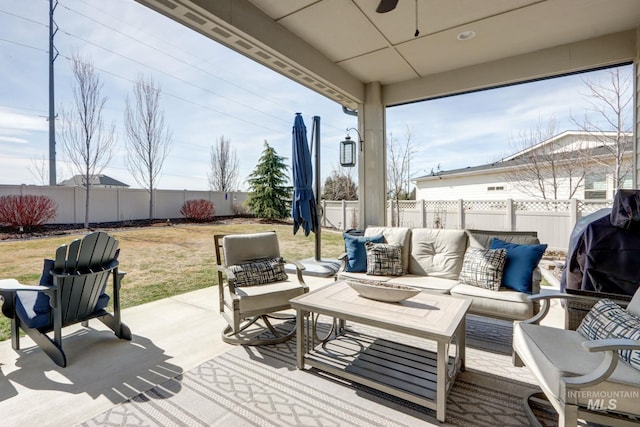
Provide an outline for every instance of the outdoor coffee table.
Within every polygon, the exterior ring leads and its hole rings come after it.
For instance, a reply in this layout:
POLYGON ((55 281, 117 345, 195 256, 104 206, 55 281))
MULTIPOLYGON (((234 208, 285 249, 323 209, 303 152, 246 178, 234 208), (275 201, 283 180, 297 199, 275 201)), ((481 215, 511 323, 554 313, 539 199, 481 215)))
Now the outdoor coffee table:
POLYGON ((444 421, 447 397, 459 370, 464 370, 465 346, 465 317, 470 305, 470 300, 449 296, 432 294, 424 292, 399 303, 380 302, 361 297, 345 281, 339 281, 290 300, 291 305, 297 312, 297 368, 303 369, 308 365, 329 373, 373 388, 435 410, 438 421, 444 421), (436 342, 437 350, 433 351, 354 331, 345 326, 346 321, 436 342), (321 339, 317 335, 315 319, 317 314, 334 318, 335 330, 321 339), (455 355, 449 356, 449 346, 455 342, 455 355))

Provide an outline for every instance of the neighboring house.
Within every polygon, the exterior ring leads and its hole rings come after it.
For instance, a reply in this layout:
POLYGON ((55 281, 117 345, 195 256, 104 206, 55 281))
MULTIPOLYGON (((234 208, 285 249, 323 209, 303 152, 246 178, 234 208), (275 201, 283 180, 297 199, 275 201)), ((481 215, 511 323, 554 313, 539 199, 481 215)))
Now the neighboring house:
MULTIPOLYGON (((102 174, 91 176, 90 185, 94 188, 128 188, 129 185, 108 176, 102 174)), ((84 176, 80 175, 76 175, 71 178, 63 181, 58 184, 64 186, 80 186, 84 187, 84 176)))
MULTIPOLYGON (((494 163, 446 171, 438 171, 414 179, 416 186, 416 199, 433 200, 495 200, 514 199, 527 200, 544 198, 541 193, 537 192, 531 179, 524 179, 526 174, 520 172, 530 167, 533 159, 543 161, 550 156, 554 158, 556 162, 574 166, 572 174, 576 172, 575 165, 584 162, 586 173, 573 197, 586 200, 612 200, 615 192, 612 173, 615 163, 611 154, 603 145, 603 138, 613 137, 615 133, 605 133, 597 138, 587 132, 575 131, 567 131, 494 163)), ((569 172, 556 173, 558 185, 557 199, 570 199, 569 172)), ((632 188, 631 166, 633 145, 629 143, 624 155, 624 170, 629 170, 624 180, 623 188, 632 188)), ((547 172, 544 181, 549 192, 551 178, 547 172)), ((624 134, 631 142, 632 134, 624 134)), ((576 176, 572 175, 572 181, 576 183, 576 176)), ((547 199, 553 199, 547 194, 547 199)))

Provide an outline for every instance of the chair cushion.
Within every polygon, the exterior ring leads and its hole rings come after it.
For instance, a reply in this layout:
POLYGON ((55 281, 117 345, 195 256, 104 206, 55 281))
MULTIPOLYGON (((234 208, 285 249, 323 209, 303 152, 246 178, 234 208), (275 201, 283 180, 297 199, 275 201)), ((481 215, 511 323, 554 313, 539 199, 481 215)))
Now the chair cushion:
POLYGON ((640 406, 637 401, 638 388, 640 384, 640 371, 633 369, 630 365, 623 363, 618 363, 613 373, 606 381, 591 387, 582 388, 580 392, 572 392, 568 389, 566 397, 561 395, 561 377, 585 375, 594 371, 604 358, 603 353, 586 351, 581 344, 587 339, 576 331, 523 323, 516 323, 514 327, 513 344, 514 349, 542 386, 551 392, 554 399, 584 406, 600 396, 604 396, 606 401, 610 396, 618 396, 616 400, 616 412, 640 415, 640 406))
POLYGON ((222 241, 225 266, 246 264, 254 261, 258 259, 263 259, 280 257, 279 245, 276 232, 264 232, 262 233, 257 233, 237 234, 225 236, 222 241))
POLYGON ((375 227, 367 227, 365 230, 365 236, 370 236, 382 234, 384 238, 384 243, 399 245, 401 248, 402 262, 403 274, 408 272, 410 247, 411 233, 410 229, 405 227, 375 227))
POLYGON ((466 251, 462 267, 459 278, 460 283, 476 286, 497 291, 501 286, 503 271, 506 259, 506 249, 484 249, 469 247, 466 251))
POLYGON ((403 274, 401 255, 401 248, 397 245, 367 242, 365 245, 367 261, 367 275, 388 276, 399 276, 403 274))
MULTIPOLYGON (((597 302, 587 314, 579 326, 577 331, 586 338, 594 340, 612 338, 625 338, 635 340, 640 340, 640 319, 627 311, 623 309, 610 299, 604 299, 597 302)), ((619 358, 640 371, 640 351, 626 351, 619 351, 619 358)))
MULTIPOLYGON (((289 300, 304 293, 304 288, 295 280, 290 280, 267 284, 260 286, 252 286, 236 288, 234 293, 240 298, 239 307, 240 312, 248 317, 261 313, 268 313, 279 310, 285 309, 290 307, 289 300)), ((232 299, 227 285, 225 287, 225 301, 231 301, 232 299)))
POLYGON ((253 286, 266 284, 286 280, 288 277, 284 265, 284 261, 282 257, 275 257, 244 264, 229 266, 229 270, 236 276, 235 286, 241 287, 244 286, 253 286))
POLYGON ((458 279, 467 245, 467 236, 464 230, 453 230, 418 228, 411 229, 411 248, 409 260, 409 273, 421 275, 426 275, 454 280, 458 279))
POLYGON ((384 239, 382 234, 371 236, 355 236, 345 233, 343 235, 347 255, 346 270, 348 272, 367 272, 367 258, 366 254, 365 243, 369 242, 376 243, 383 243, 384 239))
POLYGON ((510 243, 497 238, 491 240, 490 249, 504 249, 507 251, 506 256, 506 261, 503 274, 502 285, 512 289, 530 294, 532 293, 532 277, 533 271, 537 266, 547 248, 547 244, 529 245, 510 243))
MULTIPOLYGON (((43 264, 43 269, 42 274, 40 278, 39 285, 42 286, 53 286, 53 277, 50 273, 54 266, 54 260, 50 259, 44 259, 43 264)), ((34 311, 37 313, 48 313, 50 309, 49 299, 50 301, 49 295, 43 292, 36 292, 37 296, 34 305, 34 311)))
MULTIPOLYGON (((47 312, 36 312, 35 307, 38 297, 41 292, 31 291, 16 291, 16 300, 15 313, 23 324, 30 328, 44 328, 51 327, 53 324, 51 313, 51 306, 47 312)), ((110 299, 109 295, 104 293, 99 296, 94 312, 101 310, 107 307, 110 299)))

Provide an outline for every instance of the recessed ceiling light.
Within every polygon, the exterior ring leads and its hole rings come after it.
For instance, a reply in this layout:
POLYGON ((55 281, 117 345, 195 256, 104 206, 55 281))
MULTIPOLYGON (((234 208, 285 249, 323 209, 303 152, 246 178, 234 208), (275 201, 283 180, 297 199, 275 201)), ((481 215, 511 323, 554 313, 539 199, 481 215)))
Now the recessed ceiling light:
POLYGON ((457 39, 461 41, 464 41, 469 40, 475 37, 476 33, 473 31, 463 31, 457 35, 457 39))

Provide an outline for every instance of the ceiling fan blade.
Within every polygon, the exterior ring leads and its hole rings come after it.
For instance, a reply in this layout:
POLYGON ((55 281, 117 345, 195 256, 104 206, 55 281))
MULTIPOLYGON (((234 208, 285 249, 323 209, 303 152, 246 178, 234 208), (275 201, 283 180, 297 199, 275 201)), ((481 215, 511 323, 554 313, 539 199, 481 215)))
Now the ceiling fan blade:
POLYGON ((385 13, 391 11, 395 9, 398 3, 398 0, 381 0, 376 10, 377 13, 385 13))

